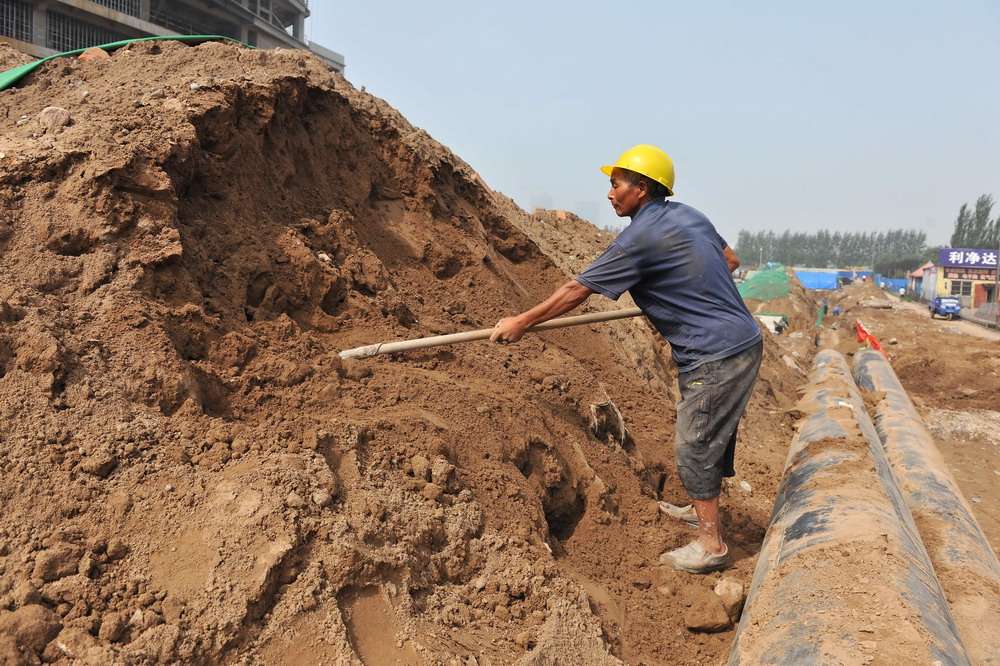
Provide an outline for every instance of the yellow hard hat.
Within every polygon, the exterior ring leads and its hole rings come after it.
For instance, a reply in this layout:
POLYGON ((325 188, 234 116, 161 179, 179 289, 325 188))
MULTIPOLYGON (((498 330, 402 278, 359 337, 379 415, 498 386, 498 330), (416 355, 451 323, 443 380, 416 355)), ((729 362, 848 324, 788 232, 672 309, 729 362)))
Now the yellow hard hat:
POLYGON ((635 146, 622 154, 614 165, 601 167, 601 171, 610 177, 613 168, 621 168, 630 170, 653 179, 667 188, 668 194, 672 196, 675 177, 673 161, 665 152, 658 148, 650 145, 641 144, 635 146))

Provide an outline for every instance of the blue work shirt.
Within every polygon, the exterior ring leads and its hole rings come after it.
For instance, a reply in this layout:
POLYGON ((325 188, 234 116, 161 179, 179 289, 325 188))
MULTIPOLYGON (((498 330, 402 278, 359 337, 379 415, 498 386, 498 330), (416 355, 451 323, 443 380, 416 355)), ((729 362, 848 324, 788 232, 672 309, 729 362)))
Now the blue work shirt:
POLYGON ((603 254, 575 280, 581 284, 614 300, 627 291, 660 333, 671 345, 673 357, 679 372, 687 372, 706 362, 727 358, 755 344, 761 337, 759 328, 739 294, 724 256, 724 242, 706 216, 689 206, 659 197, 644 205, 603 254))

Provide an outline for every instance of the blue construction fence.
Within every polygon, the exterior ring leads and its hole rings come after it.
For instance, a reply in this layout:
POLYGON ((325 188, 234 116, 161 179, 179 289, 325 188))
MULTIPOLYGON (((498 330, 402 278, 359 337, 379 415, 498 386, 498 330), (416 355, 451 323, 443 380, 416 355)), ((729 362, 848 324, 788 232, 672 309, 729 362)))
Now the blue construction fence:
POLYGON ((899 289, 909 290, 909 280, 905 278, 894 279, 890 278, 884 278, 877 274, 876 275, 875 284, 884 290, 898 293, 899 289))
POLYGON ((880 288, 897 294, 900 289, 909 290, 909 280, 905 278, 886 278, 876 272, 873 277, 872 271, 852 270, 822 271, 795 270, 795 275, 807 289, 820 290, 836 290, 840 284, 864 279, 869 280, 880 288))
POLYGON ((834 272, 822 272, 802 271, 796 270, 795 275, 803 285, 808 289, 814 289, 835 290, 838 286, 838 273, 834 272))

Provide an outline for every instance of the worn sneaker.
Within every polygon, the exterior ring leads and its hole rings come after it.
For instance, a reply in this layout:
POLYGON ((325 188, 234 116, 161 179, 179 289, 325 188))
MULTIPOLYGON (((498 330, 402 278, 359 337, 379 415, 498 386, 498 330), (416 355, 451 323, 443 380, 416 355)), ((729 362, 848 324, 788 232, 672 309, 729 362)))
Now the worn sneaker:
POLYGON ((682 507, 671 504, 664 501, 659 501, 659 508, 661 512, 671 517, 683 521, 693 527, 699 527, 699 519, 693 505, 687 505, 682 507))
POLYGON ((691 573, 702 574, 722 570, 728 565, 728 546, 723 554, 713 554, 706 550, 699 541, 695 540, 687 545, 665 553, 660 556, 660 562, 666 564, 672 564, 676 569, 691 573))

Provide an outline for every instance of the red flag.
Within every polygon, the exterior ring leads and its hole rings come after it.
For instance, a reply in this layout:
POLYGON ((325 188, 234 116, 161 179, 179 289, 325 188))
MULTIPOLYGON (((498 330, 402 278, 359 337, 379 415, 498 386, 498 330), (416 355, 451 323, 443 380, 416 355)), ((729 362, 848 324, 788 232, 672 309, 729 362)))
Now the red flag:
POLYGON ((863 343, 867 342, 868 346, 882 353, 885 358, 889 360, 888 356, 882 348, 876 338, 870 334, 859 320, 856 320, 857 338, 859 343, 863 343))

